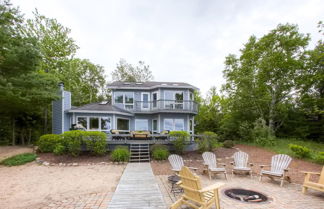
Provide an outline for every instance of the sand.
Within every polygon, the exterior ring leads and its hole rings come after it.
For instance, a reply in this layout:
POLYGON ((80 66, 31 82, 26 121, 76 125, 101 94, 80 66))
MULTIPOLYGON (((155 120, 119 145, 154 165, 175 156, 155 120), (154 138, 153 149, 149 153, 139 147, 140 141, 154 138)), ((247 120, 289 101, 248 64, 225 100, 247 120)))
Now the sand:
POLYGON ((41 166, 33 162, 25 165, 13 167, 8 167, 0 166, 0 208, 12 209, 23 208, 35 208, 42 203, 78 195, 110 191, 114 192, 125 166, 126 165, 91 165, 63 167, 57 166, 41 166))

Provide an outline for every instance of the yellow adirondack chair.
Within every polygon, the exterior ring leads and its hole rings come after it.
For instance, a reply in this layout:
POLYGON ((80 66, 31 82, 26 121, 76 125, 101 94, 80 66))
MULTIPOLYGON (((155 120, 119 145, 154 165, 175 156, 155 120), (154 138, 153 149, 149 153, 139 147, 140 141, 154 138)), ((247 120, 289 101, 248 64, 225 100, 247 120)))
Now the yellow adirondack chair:
POLYGON ((324 165, 321 172, 322 173, 310 172, 302 172, 305 173, 305 178, 302 191, 304 194, 306 193, 308 188, 309 188, 320 191, 324 192, 324 165), (310 181, 310 177, 312 174, 321 176, 319 178, 319 179, 318 183, 310 181))
POLYGON ((180 186, 184 189, 184 193, 179 200, 172 204, 171 209, 175 209, 183 205, 187 205, 196 209, 204 209, 211 208, 215 204, 217 209, 220 209, 219 195, 218 190, 225 183, 217 183, 207 187, 203 188, 201 186, 200 178, 196 175, 192 173, 188 167, 183 166, 179 173, 181 179, 180 186))

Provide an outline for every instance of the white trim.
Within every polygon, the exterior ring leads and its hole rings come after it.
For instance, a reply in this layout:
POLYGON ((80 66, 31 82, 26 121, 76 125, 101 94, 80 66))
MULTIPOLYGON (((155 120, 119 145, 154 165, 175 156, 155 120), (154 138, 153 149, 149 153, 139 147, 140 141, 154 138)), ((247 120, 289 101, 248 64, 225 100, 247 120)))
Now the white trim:
POLYGON ((110 116, 87 116, 79 115, 81 116, 76 116, 76 120, 75 124, 78 124, 78 118, 86 118, 87 123, 87 127, 85 127, 87 131, 109 131, 112 129, 113 125, 112 117, 110 116), (110 130, 108 129, 102 130, 101 125, 101 118, 110 118, 111 128, 110 130), (98 118, 98 119, 99 125, 98 123, 99 128, 97 129, 90 129, 90 118, 98 118))
POLYGON ((144 110, 149 110, 150 108, 150 93, 148 92, 141 92, 141 102, 142 100, 141 105, 141 109, 144 110), (143 108, 145 107, 143 107, 144 103, 143 95, 145 94, 148 95, 148 99, 147 103, 148 107, 143 108))
POLYGON ((149 131, 149 120, 147 119, 135 119, 134 124, 135 122, 135 131, 139 130, 137 128, 136 122, 139 121, 146 121, 147 125, 147 130, 145 131, 149 131))
POLYGON ((128 109, 124 106, 128 105, 132 105, 134 107, 130 109, 132 109, 133 111, 135 104, 135 94, 134 92, 126 91, 117 91, 119 92, 114 92, 113 95, 113 99, 112 97, 113 101, 113 105, 116 104, 121 104, 125 107, 123 108, 127 110, 128 109), (122 94, 123 98, 123 102, 121 103, 115 103, 115 94, 118 93, 122 94), (133 95, 133 103, 126 103, 126 99, 125 96, 126 98, 125 94, 128 93, 132 93, 133 95))
POLYGON ((133 114, 131 113, 126 113, 114 111, 104 111, 88 110, 70 110, 67 112, 76 113, 102 113, 113 114, 117 114, 129 116, 133 116, 133 114))
POLYGON ((116 117, 116 129, 120 130, 121 131, 130 131, 130 119, 128 118, 120 117, 116 117), (118 119, 128 120, 129 122, 128 127, 129 125, 128 129, 129 128, 128 130, 122 130, 118 129, 118 128, 117 124, 118 125, 117 123, 118 119))

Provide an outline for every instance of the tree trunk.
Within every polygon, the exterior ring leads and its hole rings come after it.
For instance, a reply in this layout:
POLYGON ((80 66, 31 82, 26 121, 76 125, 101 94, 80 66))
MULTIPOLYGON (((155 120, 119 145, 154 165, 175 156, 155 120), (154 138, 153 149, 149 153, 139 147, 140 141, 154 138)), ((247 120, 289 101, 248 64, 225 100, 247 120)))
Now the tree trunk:
POLYGON ((14 146, 16 144, 15 141, 15 119, 13 116, 12 121, 12 145, 14 146))
POLYGON ((21 144, 24 145, 25 145, 24 131, 24 129, 22 129, 20 134, 21 144))
POLYGON ((28 144, 29 146, 31 142, 32 130, 30 127, 28 130, 28 144))

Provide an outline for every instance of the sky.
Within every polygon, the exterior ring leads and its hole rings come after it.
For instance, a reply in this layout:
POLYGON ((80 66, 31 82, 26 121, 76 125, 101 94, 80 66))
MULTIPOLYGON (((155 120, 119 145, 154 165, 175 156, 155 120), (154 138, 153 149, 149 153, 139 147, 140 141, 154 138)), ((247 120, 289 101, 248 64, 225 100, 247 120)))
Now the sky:
POLYGON ((90 0, 11 0, 14 6, 18 6, 26 18, 31 18, 36 7, 41 15, 51 18, 55 18, 62 24, 71 29, 71 36, 80 48, 77 53, 77 57, 87 59, 104 67, 109 80, 111 80, 111 74, 122 57, 129 63, 136 65, 140 60, 149 65, 156 81, 186 82, 198 87, 204 96, 210 87, 215 86, 219 90, 224 82, 223 73, 225 57, 230 54, 237 54, 252 34, 260 37, 276 27, 280 23, 287 23, 298 24, 301 33, 310 33, 312 38, 310 48, 321 38, 317 28, 317 23, 324 20, 324 0, 296 0, 292 1, 276 0, 243 0, 229 0, 225 1, 217 0, 90 0))

